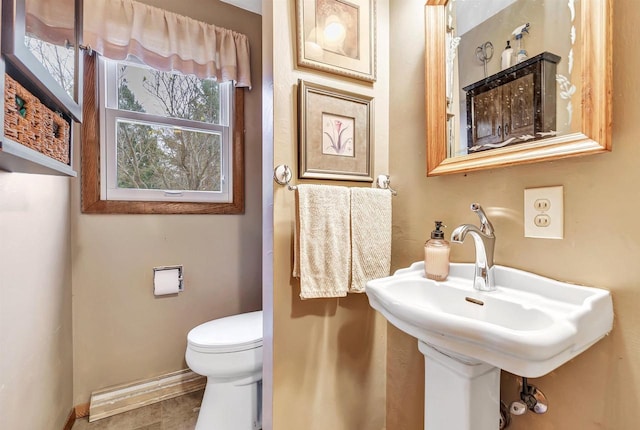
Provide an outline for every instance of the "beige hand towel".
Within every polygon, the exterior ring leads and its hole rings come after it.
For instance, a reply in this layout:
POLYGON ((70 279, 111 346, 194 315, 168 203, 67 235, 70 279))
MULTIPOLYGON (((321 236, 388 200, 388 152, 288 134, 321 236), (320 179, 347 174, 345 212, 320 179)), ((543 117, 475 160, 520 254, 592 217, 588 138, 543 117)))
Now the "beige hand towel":
POLYGON ((302 184, 297 186, 296 199, 296 230, 294 252, 294 268, 293 275, 300 278, 301 298, 306 299, 328 297, 345 297, 349 287, 349 274, 351 259, 349 227, 350 199, 349 187, 302 184))
POLYGON ((356 293, 364 293, 366 282, 372 279, 389 276, 390 272, 391 250, 391 191, 384 189, 362 188, 351 188, 351 223, 352 275, 351 284, 349 292, 356 293))

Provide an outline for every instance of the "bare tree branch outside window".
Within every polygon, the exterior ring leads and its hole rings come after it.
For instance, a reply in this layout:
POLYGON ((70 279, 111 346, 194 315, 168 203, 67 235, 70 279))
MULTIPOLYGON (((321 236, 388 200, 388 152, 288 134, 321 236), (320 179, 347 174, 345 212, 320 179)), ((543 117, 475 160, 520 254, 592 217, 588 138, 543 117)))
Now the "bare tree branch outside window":
MULTIPOLYGON (((168 190, 221 191, 221 159, 222 138, 219 134, 207 131, 184 129, 167 125, 137 122, 130 120, 118 120, 116 133, 117 145, 117 183, 119 188, 168 190)), ((118 109, 213 124, 220 124, 220 87, 213 79, 200 79, 195 76, 157 70, 120 63, 118 67, 117 87, 118 93, 118 109)), ((55 45, 34 37, 25 37, 25 44, 61 86, 73 97, 74 87, 73 49, 55 45)))
POLYGON ((73 48, 68 48, 50 43, 35 37, 25 36, 25 45, 51 75, 69 95, 73 100, 74 96, 74 66, 75 58, 73 48))
MULTIPOLYGON (((138 123, 129 120, 117 122, 117 156, 118 188, 160 189, 202 191, 219 191, 221 187, 221 136, 217 133, 185 129, 159 124, 138 123)), ((118 109, 146 113, 148 108, 153 114, 208 123, 218 123, 220 114, 220 97, 218 84, 210 79, 203 80, 193 76, 141 68, 120 64, 118 74, 118 109)))

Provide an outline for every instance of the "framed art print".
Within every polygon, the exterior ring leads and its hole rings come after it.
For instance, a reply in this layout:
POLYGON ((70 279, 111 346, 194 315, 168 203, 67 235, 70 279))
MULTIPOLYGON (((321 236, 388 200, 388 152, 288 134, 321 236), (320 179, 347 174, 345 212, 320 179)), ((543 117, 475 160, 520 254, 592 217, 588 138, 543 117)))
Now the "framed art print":
POLYGON ((297 60, 299 66, 312 68, 374 83, 376 79, 376 63, 375 0, 297 0, 297 60))
POLYGON ((314 84, 300 80, 298 84, 299 90, 298 128, 299 136, 299 177, 305 179, 329 179, 372 182, 373 98, 314 84))

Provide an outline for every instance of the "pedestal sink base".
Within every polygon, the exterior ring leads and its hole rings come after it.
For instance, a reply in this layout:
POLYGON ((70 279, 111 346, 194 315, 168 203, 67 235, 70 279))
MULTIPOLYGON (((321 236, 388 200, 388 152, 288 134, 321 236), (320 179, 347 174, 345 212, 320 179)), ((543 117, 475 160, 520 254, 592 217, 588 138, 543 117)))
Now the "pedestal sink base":
POLYGON ((423 261, 405 269, 399 269, 393 276, 367 281, 366 292, 371 306, 382 314, 394 326, 419 340, 419 349, 425 357, 426 376, 425 393, 425 430, 498 430, 500 424, 499 369, 524 377, 535 378, 545 375, 577 356, 607 334, 612 329, 613 309, 610 291, 562 282, 513 268, 493 266, 496 291, 485 292, 474 289, 475 264, 451 263, 447 281, 438 282, 425 278, 423 261))
POLYGON ((485 363, 465 357, 442 352, 423 342, 418 340, 418 348, 425 357, 425 430, 443 430, 447 429, 464 430, 498 430, 500 415, 500 369, 485 363))

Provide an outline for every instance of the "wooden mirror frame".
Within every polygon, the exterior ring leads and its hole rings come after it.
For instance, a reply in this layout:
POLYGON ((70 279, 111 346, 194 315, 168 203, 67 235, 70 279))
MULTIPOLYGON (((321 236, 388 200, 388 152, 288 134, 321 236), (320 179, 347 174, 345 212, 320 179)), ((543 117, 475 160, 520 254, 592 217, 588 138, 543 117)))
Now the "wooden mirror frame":
POLYGON ((473 171, 543 161, 549 161, 574 156, 594 154, 611 150, 612 116, 612 0, 581 0, 581 31, 580 35, 582 62, 581 124, 581 131, 564 135, 451 158, 447 158, 446 111, 446 57, 445 46, 446 6, 450 0, 427 0, 425 8, 425 51, 427 176, 432 176, 473 171))

